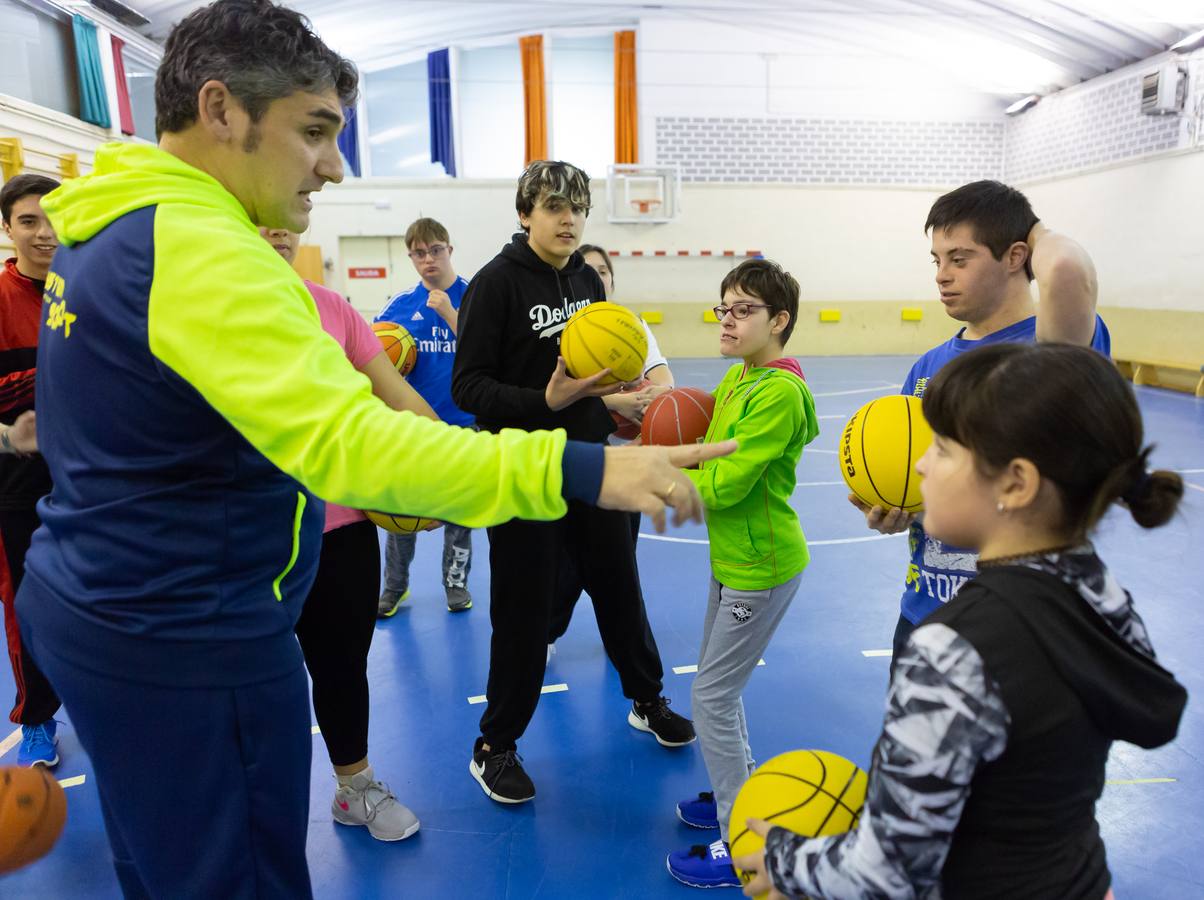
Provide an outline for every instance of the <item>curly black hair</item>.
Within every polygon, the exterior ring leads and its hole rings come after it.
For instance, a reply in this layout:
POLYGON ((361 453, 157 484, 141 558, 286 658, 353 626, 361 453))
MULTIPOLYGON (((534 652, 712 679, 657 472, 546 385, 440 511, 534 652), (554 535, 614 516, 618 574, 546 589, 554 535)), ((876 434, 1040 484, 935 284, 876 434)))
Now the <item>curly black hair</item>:
POLYGON ((255 122, 261 119, 271 102, 298 91, 317 92, 334 88, 344 106, 354 106, 358 91, 358 73, 353 63, 329 49, 312 30, 309 21, 299 13, 266 0, 219 0, 188 15, 174 27, 168 38, 155 82, 156 134, 180 132, 197 120, 199 90, 208 80, 222 81, 255 122))

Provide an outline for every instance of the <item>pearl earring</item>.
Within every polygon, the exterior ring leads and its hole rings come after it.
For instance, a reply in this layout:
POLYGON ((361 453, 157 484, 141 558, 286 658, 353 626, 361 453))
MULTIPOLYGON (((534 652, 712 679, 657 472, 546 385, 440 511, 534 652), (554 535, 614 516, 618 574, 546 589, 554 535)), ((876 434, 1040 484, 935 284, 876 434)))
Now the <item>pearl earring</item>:
POLYGON ((1001 514, 1007 514, 1008 510, 1004 503, 1001 501, 997 503, 997 511, 1001 514))

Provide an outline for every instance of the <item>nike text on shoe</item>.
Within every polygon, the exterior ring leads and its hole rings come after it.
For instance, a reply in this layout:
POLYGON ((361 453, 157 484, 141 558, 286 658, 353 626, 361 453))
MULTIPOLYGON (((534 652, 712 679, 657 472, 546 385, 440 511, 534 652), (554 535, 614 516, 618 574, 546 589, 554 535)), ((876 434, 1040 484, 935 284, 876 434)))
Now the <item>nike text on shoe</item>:
POLYGON ((668 871, 678 881, 689 886, 701 888, 740 887, 741 882, 732 865, 728 846, 723 840, 718 840, 708 845, 695 845, 687 851, 673 851, 668 854, 666 861, 668 871))
POLYGON ((635 729, 652 734, 661 745, 667 747, 679 747, 692 743, 697 738, 691 721, 669 709, 670 701, 663 697, 659 697, 647 703, 635 702, 628 716, 628 723, 635 729))
POLYGON ((535 786, 523 769, 521 759, 514 748, 506 750, 483 750, 483 738, 478 738, 474 744, 473 755, 470 765, 470 773, 488 797, 500 803, 511 804, 523 803, 535 797, 535 786))

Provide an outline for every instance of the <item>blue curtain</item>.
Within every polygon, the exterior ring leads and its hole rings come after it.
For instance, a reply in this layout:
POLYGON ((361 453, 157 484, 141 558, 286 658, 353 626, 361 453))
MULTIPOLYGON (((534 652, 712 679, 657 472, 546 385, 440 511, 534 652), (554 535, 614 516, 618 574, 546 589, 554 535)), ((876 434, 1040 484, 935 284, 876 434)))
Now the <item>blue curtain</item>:
POLYGON ((453 130, 449 51, 442 49, 428 54, 428 88, 432 163, 441 163, 448 175, 456 177, 453 130))
POLYGON ((354 177, 361 177, 361 168, 358 141, 358 133, 356 113, 355 108, 344 108, 345 126, 337 138, 337 144, 354 177))
POLYGON ((96 27, 93 23, 76 13, 73 17, 73 29, 81 103, 81 119, 105 128, 110 128, 111 122, 96 27))

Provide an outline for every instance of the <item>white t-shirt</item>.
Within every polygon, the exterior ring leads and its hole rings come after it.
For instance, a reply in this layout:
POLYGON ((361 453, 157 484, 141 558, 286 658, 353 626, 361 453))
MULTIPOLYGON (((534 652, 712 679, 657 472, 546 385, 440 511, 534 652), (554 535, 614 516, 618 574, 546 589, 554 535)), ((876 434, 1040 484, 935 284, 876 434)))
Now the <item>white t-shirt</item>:
POLYGON ((647 377, 647 373, 658 366, 667 366, 669 361, 662 355, 653 333, 648 324, 641 317, 640 321, 644 328, 646 334, 648 346, 647 353, 643 376, 647 377))

